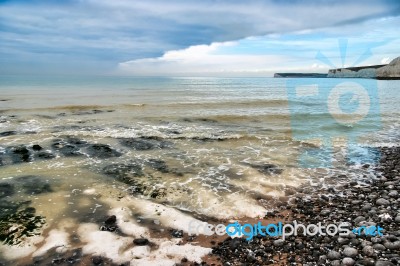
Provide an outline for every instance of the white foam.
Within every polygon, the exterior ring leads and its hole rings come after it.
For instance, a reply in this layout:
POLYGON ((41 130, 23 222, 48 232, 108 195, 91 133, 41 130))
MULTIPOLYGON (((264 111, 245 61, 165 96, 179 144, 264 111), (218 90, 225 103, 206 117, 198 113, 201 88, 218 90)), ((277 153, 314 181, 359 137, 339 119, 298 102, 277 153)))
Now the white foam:
POLYGON ((94 195, 96 193, 96 189, 92 188, 88 189, 87 189, 83 191, 83 194, 86 195, 94 195))
POLYGON ((87 223, 79 226, 78 233, 82 241, 86 243, 83 247, 83 253, 86 254, 102 256, 110 259, 116 263, 123 263, 129 261, 131 265, 174 265, 180 261, 184 257, 191 261, 201 262, 201 258, 211 252, 210 248, 195 246, 189 244, 181 245, 179 239, 170 240, 164 239, 149 239, 150 241, 158 244, 159 248, 151 252, 149 246, 133 246, 132 242, 134 238, 129 236, 119 236, 113 233, 105 231, 99 231, 96 224, 87 223))
POLYGON ((49 234, 45 240, 45 244, 33 253, 33 257, 45 255, 44 254, 51 249, 56 248, 57 248, 56 251, 61 253, 67 250, 69 246, 69 240, 68 242, 69 234, 62 230, 54 229, 49 232, 49 234))
POLYGON ((150 251, 148 246, 140 247, 128 248, 132 245, 133 237, 122 237, 107 231, 99 231, 98 225, 89 223, 79 225, 78 234, 82 241, 86 243, 86 245, 84 245, 82 250, 84 254, 87 254, 103 256, 112 260, 117 263, 123 263, 130 260, 135 257, 142 258, 149 255, 149 251, 150 251))
POLYGON ((185 231, 188 232, 189 228, 189 224, 195 220, 201 223, 201 221, 199 221, 190 216, 183 213, 179 211, 174 208, 170 207, 160 204, 154 203, 150 201, 133 197, 125 197, 119 202, 113 202, 109 201, 108 203, 113 206, 113 205, 117 204, 125 206, 130 206, 134 208, 136 212, 140 213, 144 218, 158 220, 162 223, 163 227, 164 226, 185 231))
POLYGON ((130 209, 125 207, 121 207, 123 208, 117 208, 113 209, 108 213, 111 215, 115 215, 117 219, 117 224, 120 230, 125 234, 130 236, 139 237, 149 237, 150 235, 148 229, 139 225, 134 221, 132 217, 132 213, 130 209))
POLYGON ((10 261, 15 260, 26 257, 33 253, 36 249, 35 244, 42 242, 44 238, 40 236, 34 236, 27 239, 22 243, 18 245, 8 246, 10 245, 5 245, 1 244, 0 247, 0 252, 5 259, 10 261))

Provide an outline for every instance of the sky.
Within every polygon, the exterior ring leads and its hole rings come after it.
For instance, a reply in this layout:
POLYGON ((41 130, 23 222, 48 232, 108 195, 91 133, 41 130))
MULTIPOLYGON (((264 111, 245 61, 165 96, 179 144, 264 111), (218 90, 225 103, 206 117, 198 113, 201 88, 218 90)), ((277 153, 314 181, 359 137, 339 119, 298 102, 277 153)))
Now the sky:
POLYGON ((22 0, 8 1, 0 0, 0 74, 25 75, 82 74, 152 76, 270 76, 277 72, 326 72, 329 68, 358 65, 384 64, 400 55, 400 1, 354 0, 341 1, 325 0, 316 1, 306 0, 249 0, 245 1, 233 0, 149 0, 145 1, 131 0, 22 0))

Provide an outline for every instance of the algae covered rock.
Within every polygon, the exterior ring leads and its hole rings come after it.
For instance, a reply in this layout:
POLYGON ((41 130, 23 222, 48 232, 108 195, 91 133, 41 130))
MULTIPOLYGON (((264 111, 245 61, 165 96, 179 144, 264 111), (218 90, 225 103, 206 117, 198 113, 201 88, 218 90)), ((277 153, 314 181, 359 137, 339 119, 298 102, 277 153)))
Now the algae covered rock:
POLYGON ((22 242, 25 238, 40 234, 42 228, 45 223, 45 218, 41 216, 36 215, 36 210, 32 207, 26 206, 27 202, 20 203, 5 201, 4 200, 0 202, 0 206, 2 210, 0 214, 0 241, 8 245, 16 245, 22 242))

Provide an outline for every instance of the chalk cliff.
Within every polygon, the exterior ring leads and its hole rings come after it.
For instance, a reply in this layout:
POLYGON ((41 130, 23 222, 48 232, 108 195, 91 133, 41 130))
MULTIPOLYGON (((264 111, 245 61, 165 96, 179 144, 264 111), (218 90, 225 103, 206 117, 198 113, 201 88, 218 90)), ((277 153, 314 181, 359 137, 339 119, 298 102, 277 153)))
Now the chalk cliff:
POLYGON ((345 68, 333 69, 329 70, 327 78, 365 78, 388 79, 400 79, 400 57, 398 57, 392 61, 387 65, 377 65, 371 66, 355 67, 345 68))
POLYGON ((387 65, 378 69, 376 75, 378 79, 400 79, 400 57, 397 57, 397 58, 393 60, 387 65))

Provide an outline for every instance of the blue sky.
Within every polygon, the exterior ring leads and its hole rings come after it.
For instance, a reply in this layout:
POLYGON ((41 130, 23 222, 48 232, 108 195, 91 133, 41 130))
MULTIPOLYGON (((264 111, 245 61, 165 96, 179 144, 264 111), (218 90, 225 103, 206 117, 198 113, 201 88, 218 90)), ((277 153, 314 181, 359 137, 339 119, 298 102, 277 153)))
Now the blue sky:
POLYGON ((400 54, 400 26, 400 1, 334 1, 330 0, 312 1, 250 0, 246 1, 230 0, 169 0, 134 1, 122 0, 73 0, 61 1, 51 0, 21 1, 0 1, 0 74, 95 74, 169 76, 269 76, 276 72, 292 71, 313 72, 324 72, 330 67, 316 58, 318 52, 322 53, 336 66, 342 66, 338 42, 347 44, 345 65, 350 66, 362 56, 361 64, 378 64, 387 62, 400 54))

